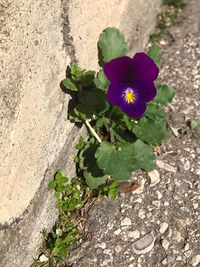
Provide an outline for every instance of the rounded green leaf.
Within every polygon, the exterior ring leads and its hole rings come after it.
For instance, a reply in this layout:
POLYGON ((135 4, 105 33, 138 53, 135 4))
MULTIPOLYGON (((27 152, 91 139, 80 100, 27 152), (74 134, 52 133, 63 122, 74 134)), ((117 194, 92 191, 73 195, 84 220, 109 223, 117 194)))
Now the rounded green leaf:
POLYGON ((156 102, 162 104, 166 104, 171 102, 175 95, 175 91, 172 87, 168 87, 170 86, 163 84, 165 85, 159 85, 157 88, 157 94, 155 98, 154 97, 154 102, 156 102))
POLYGON ((72 79, 66 78, 62 81, 62 82, 65 88, 72 91, 78 91, 78 89, 76 85, 73 81, 70 80, 72 79))
POLYGON ((147 53, 154 61, 158 66, 160 65, 162 57, 161 49, 160 46, 156 45, 152 45, 149 49, 147 53))
POLYGON ((103 62, 104 63, 107 62, 115 58, 126 55, 127 53, 127 44, 123 35, 119 30, 115 28, 110 27, 108 28, 107 28, 101 33, 98 44, 99 52, 99 61, 101 66, 103 62))
POLYGON ((147 104, 147 109, 144 115, 145 116, 150 118, 154 120, 161 120, 165 119, 166 115, 166 112, 156 104, 150 103, 147 104))
POLYGON ((84 172, 84 177, 87 184, 91 189, 96 189, 101 185, 105 183, 108 177, 109 176, 105 175, 101 177, 96 177, 92 176, 92 173, 85 171, 84 172))
POLYGON ((154 159, 155 157, 151 147, 139 140, 134 143, 122 143, 118 146, 113 145, 112 143, 106 142, 102 142, 100 146, 97 150, 95 156, 97 159, 97 163, 99 168, 103 169, 104 173, 108 175, 111 175, 114 180, 119 181, 127 180, 131 178, 132 172, 138 169, 142 169, 146 171, 152 170, 154 167, 154 159))
POLYGON ((164 139, 166 139, 168 136, 168 131, 164 122, 162 121, 155 121, 155 120, 144 117, 139 121, 139 122, 137 125, 136 124, 132 130, 133 132, 137 137, 137 138, 142 140, 149 144, 156 145, 160 145, 164 139))

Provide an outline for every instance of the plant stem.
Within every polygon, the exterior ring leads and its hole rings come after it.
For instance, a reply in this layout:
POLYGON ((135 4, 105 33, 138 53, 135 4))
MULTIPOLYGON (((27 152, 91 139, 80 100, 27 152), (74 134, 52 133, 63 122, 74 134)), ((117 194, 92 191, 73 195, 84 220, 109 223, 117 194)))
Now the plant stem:
POLYGON ((97 140, 100 144, 102 141, 101 139, 96 132, 92 127, 89 122, 90 121, 86 120, 85 123, 90 130, 91 132, 97 140))

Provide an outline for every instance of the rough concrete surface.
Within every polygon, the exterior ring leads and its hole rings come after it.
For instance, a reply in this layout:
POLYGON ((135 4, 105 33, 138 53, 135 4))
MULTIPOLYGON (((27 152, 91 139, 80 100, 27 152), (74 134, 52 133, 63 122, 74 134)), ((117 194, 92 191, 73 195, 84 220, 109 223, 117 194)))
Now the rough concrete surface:
POLYGON ((183 14, 185 18, 182 24, 170 28, 170 40, 161 40, 164 54, 163 66, 160 75, 160 80, 175 87, 177 95, 168 109, 169 113, 169 124, 172 128, 174 133, 162 149, 157 161, 157 169, 147 175, 143 173, 136 174, 135 179, 142 185, 134 192, 119 195, 114 201, 106 198, 98 203, 90 211, 85 233, 81 245, 72 253, 65 266, 74 267, 99 267, 103 266, 116 267, 153 267, 157 266, 184 267, 200 266, 200 138, 200 37, 200 9, 199 0, 189 0, 183 14), (198 124, 198 128, 192 133, 191 131, 185 132, 187 120, 195 120, 198 124))
POLYGON ((99 1, 88 0, 84 1, 28 0, 1 0, 0 5, 0 63, 0 70, 2 79, 0 93, 0 198, 0 224, 1 228, 0 235, 1 244, 0 261, 0 266, 7 267, 20 267, 27 266, 37 254, 40 241, 40 231, 44 228, 50 229, 55 222, 57 216, 54 207, 53 195, 48 193, 47 186, 48 181, 58 168, 65 168, 69 176, 74 170, 72 159, 74 154, 73 147, 79 131, 67 119, 67 108, 70 97, 62 92, 59 85, 65 74, 65 70, 70 61, 77 59, 83 67, 97 68, 97 49, 96 44, 100 33, 107 26, 117 26, 127 35, 131 51, 142 47, 147 39, 147 34, 152 29, 160 1, 132 1, 125 0, 99 1))

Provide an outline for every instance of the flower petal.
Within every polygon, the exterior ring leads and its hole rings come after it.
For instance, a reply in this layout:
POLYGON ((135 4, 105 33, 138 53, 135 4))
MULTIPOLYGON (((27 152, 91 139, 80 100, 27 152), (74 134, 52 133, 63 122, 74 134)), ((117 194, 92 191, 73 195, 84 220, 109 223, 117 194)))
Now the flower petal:
POLYGON ((144 102, 148 102, 152 100, 156 96, 157 92, 156 88, 153 82, 151 81, 145 80, 147 81, 143 80, 145 81, 138 81, 135 83, 135 87, 137 88, 138 93, 139 101, 144 102))
POLYGON ((107 95, 108 101, 114 105, 119 106, 121 101, 123 87, 124 86, 119 83, 111 83, 109 86, 107 95))
POLYGON ((127 102, 123 101, 122 100, 120 105, 121 109, 124 113, 125 113, 130 117, 134 119, 138 119, 144 114, 146 110, 146 106, 145 103, 141 102, 136 102, 133 104, 128 104, 127 102))
POLYGON ((133 58, 133 67, 135 74, 136 72, 137 80, 153 81, 157 78, 159 71, 159 69, 155 63, 149 56, 142 52, 138 53, 137 52, 133 58))
POLYGON ((117 58, 112 60, 104 65, 104 72, 108 79, 112 82, 119 82, 124 84, 127 85, 133 82, 135 76, 133 66, 133 59, 129 57, 125 56, 123 57, 117 58))

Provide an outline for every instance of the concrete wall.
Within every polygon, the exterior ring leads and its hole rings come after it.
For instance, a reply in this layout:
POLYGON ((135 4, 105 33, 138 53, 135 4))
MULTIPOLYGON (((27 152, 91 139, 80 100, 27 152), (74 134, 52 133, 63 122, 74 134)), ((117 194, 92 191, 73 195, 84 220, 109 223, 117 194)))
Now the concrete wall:
POLYGON ((83 0, 1 0, 0 7, 0 39, 0 71, 2 79, 0 94, 0 230, 1 250, 0 255, 0 267, 28 267, 33 257, 37 255, 40 241, 40 232, 44 227, 49 229, 53 226, 57 215, 54 209, 54 199, 47 189, 47 185, 57 168, 64 168, 69 176, 75 171, 72 163, 74 154, 73 146, 77 141, 79 130, 67 120, 67 108, 69 97, 62 92, 59 86, 60 81, 64 78, 66 66, 73 60, 77 59, 82 67, 97 69, 97 41, 99 35, 106 26, 117 26, 126 36, 129 43, 130 54, 137 50, 142 50, 154 23, 155 17, 159 9, 160 0, 83 0))

